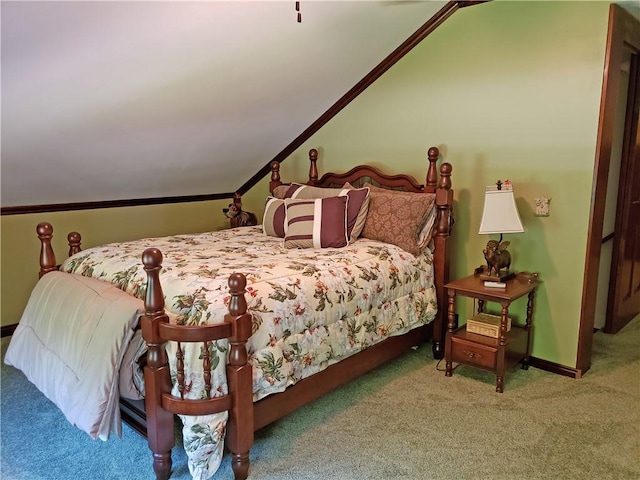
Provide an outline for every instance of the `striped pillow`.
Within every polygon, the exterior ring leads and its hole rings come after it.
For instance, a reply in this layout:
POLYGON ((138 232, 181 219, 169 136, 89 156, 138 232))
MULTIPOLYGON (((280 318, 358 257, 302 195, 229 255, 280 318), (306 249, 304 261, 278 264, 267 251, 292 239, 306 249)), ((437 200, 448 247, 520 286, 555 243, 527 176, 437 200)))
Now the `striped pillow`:
POLYGON ((338 196, 346 196, 349 198, 347 208, 347 232, 351 242, 355 241, 359 236, 365 224, 369 205, 369 188, 355 188, 348 184, 341 188, 331 188, 317 187, 293 183, 287 190, 284 198, 307 199, 317 199, 338 196))
POLYGON ((340 248, 348 245, 347 226, 347 212, 348 196, 338 196, 319 199, 298 200, 294 199, 285 199, 286 218, 284 244, 285 248, 340 248))
POLYGON ((284 238, 285 234, 285 209, 284 200, 271 197, 267 197, 263 219, 263 231, 265 235, 284 238))

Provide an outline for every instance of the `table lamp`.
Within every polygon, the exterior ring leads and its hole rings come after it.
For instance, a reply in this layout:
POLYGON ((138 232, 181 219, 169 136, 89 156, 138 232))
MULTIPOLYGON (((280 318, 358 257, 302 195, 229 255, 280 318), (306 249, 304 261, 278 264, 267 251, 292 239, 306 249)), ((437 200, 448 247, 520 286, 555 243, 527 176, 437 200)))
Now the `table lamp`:
POLYGON ((507 179, 503 184, 499 179, 495 185, 487 186, 485 190, 485 202, 479 232, 481 234, 500 234, 500 240, 489 240, 483 252, 486 264, 475 270, 482 279, 495 282, 503 282, 516 275, 510 271, 511 263, 511 256, 507 248, 511 242, 503 240, 503 233, 522 233, 524 229, 517 208, 511 182, 507 179))

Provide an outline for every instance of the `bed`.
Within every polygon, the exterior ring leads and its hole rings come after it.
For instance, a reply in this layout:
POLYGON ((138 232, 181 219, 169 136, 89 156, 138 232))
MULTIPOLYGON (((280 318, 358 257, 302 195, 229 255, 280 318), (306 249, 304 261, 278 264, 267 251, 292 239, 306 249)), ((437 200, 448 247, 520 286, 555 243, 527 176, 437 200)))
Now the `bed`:
MULTIPOLYGON (((194 478, 207 478, 215 472, 225 444, 231 456, 235 479, 248 478, 249 458, 254 432, 341 385, 431 339, 435 358, 443 358, 446 315, 444 286, 448 280, 449 255, 447 245, 453 223, 451 178, 452 166, 445 162, 438 168, 439 150, 429 148, 426 181, 423 185, 406 175, 388 175, 371 166, 358 166, 346 173, 318 175, 316 149, 310 151, 309 180, 304 184, 282 184, 277 161, 272 163, 270 189, 262 225, 255 227, 232 226, 228 230, 112 244, 82 251, 78 232, 69 234, 69 258, 58 265, 51 244, 53 229, 49 223, 38 224, 37 231, 41 241, 40 276, 60 284, 72 279, 91 285, 92 292, 115 284, 118 291, 109 293, 133 308, 118 337, 117 371, 130 370, 132 362, 144 368, 144 399, 121 398, 118 415, 148 439, 157 479, 168 479, 171 472, 171 450, 174 445, 174 415, 179 414, 184 424, 185 448, 190 445, 190 469, 194 478), (142 351, 131 339, 140 331, 146 353, 123 360, 131 350, 142 351)), ((239 194, 233 200, 241 210, 239 194)), ((96 332, 86 334, 95 342, 96 332)), ((111 375, 106 383, 117 381, 111 375)))

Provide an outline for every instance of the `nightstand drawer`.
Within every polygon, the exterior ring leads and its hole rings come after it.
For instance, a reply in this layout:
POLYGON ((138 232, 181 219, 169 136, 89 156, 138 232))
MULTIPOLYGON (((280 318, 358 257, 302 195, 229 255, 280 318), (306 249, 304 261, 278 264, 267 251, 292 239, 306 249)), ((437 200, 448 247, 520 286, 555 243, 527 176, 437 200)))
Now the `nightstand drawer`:
POLYGON ((496 369, 497 349, 492 347, 471 342, 461 339, 453 337, 451 347, 452 361, 491 369, 496 369))

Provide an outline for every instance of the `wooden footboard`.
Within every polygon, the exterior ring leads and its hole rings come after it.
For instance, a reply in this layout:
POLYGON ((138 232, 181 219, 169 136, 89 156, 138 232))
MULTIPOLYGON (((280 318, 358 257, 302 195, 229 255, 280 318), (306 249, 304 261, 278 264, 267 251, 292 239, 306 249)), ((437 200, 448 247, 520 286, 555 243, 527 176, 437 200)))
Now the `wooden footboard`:
POLYGON ((148 248, 143 252, 142 259, 147 276, 147 285, 145 301, 145 314, 142 319, 142 334, 148 346, 147 363, 144 371, 145 385, 145 401, 147 420, 147 436, 154 460, 153 465, 157 479, 169 479, 171 468, 171 450, 174 445, 174 414, 203 415, 229 411, 226 442, 232 456, 232 466, 236 479, 245 479, 248 475, 249 451, 253 443, 252 375, 246 348, 246 343, 251 334, 251 315, 246 313, 247 306, 245 296, 246 278, 241 274, 232 274, 228 281, 231 298, 224 323, 202 326, 171 325, 164 309, 164 301, 159 276, 163 256, 158 249, 148 248), (202 342, 204 379, 208 399, 196 400, 184 399, 185 385, 184 365, 182 361, 182 346, 183 342, 202 342), (208 342, 228 338, 230 346, 229 360, 226 371, 229 394, 216 397, 212 396, 211 361, 208 342), (177 355, 177 389, 182 394, 178 397, 171 394, 172 386, 165 344, 168 340, 178 342, 177 355))

